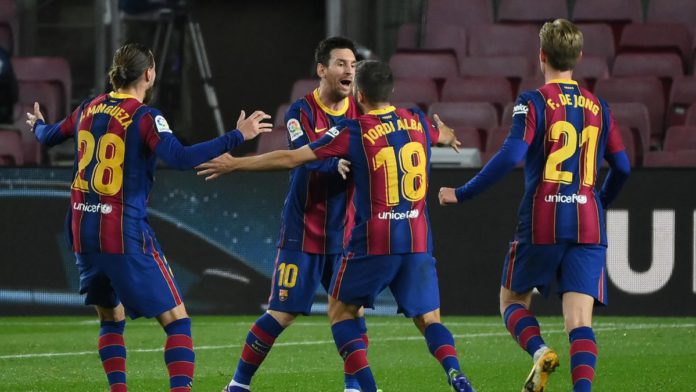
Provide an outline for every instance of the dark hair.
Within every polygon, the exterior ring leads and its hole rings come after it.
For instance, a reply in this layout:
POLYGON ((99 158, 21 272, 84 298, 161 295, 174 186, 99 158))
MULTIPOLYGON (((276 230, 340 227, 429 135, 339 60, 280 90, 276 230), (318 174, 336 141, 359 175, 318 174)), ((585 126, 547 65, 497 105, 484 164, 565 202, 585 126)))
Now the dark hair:
POLYGON ((356 73, 355 77, 356 89, 362 93, 367 101, 371 103, 376 103, 389 102, 393 91, 394 82, 392 72, 388 64, 375 60, 364 60, 359 62, 356 67, 356 73))
POLYGON ((548 62, 553 69, 560 71, 566 71, 574 69, 582 50, 584 38, 582 32, 571 22, 565 19, 557 19, 552 22, 546 22, 542 27, 539 34, 541 49, 547 56, 548 62))
POLYGON ((330 37, 323 40, 319 43, 315 51, 315 64, 322 64, 328 67, 332 49, 350 49, 355 56, 356 50, 354 42, 352 40, 342 37, 337 36, 335 37, 330 37))
POLYGON ((109 73, 110 82, 114 90, 127 86, 139 78, 146 69, 154 66, 154 57, 150 49, 144 45, 137 43, 130 43, 123 46, 116 51, 114 55, 112 64, 109 73))

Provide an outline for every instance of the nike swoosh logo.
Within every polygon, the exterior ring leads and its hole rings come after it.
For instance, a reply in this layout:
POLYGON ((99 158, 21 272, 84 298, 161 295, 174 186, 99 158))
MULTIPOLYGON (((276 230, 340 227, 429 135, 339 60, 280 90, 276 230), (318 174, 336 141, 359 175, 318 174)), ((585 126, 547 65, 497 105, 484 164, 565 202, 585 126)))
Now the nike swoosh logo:
POLYGON ((315 128, 315 133, 319 133, 323 132, 328 128, 315 128))

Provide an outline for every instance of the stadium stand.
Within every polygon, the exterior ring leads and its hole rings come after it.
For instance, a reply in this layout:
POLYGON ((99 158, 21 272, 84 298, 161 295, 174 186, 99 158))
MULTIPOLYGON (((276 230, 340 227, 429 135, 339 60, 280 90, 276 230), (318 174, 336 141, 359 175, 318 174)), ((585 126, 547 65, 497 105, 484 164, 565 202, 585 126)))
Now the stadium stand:
POLYGON ((397 32, 397 43, 396 47, 397 51, 402 50, 414 50, 419 48, 419 29, 418 24, 412 23, 405 23, 400 26, 397 32))
MULTIPOLYGON (((496 109, 491 103, 485 102, 439 102, 431 104, 428 111, 429 116, 436 114, 449 126, 455 129, 459 127, 466 126, 481 130, 481 134, 485 139, 485 130, 498 126, 498 115, 496 109)), ((480 148, 482 150, 483 144, 480 148)))
POLYGON ((691 58, 691 53, 693 45, 693 39, 689 30, 684 25, 677 23, 657 23, 653 24, 630 24, 625 26, 619 43, 619 53, 636 52, 657 52, 661 53, 665 52, 679 54, 685 69, 691 58))
POLYGON ((484 152, 481 156, 482 163, 488 162, 493 155, 497 152, 502 145, 509 133, 509 127, 499 126, 501 127, 497 127, 489 129, 487 133, 486 142, 484 152))
POLYGON ((290 102, 294 102, 298 99, 311 92, 319 86, 319 79, 299 79, 294 82, 291 91, 290 98, 290 102))
POLYGON ((613 24, 630 23, 641 23, 643 19, 642 14, 642 7, 641 0, 576 0, 572 12, 572 17, 574 21, 579 23, 596 22, 605 22, 613 24))
POLYGON ((674 79, 670 93, 667 110, 666 126, 681 125, 685 123, 687 111, 692 103, 696 102, 696 77, 692 76, 682 76, 674 79))
POLYGON ((615 55, 615 47, 612 30, 608 24, 598 23, 594 23, 590 24, 577 24, 578 28, 583 32, 583 57, 594 56, 604 57, 609 64, 611 64, 615 55))
MULTIPOLYGON (((51 83, 41 82, 37 82, 19 81, 19 96, 18 103, 32 107, 34 102, 39 102, 43 115, 48 122, 55 122, 61 119, 58 115, 64 111, 61 105, 62 98, 58 90, 51 83)), ((24 118, 26 112, 20 112, 20 116, 24 118)))
POLYGON ((0 45, 4 48, 11 54, 17 53, 18 36, 19 24, 17 12, 16 0, 0 0, 0 45))
POLYGON ((665 133, 665 138, 663 146, 663 151, 693 150, 696 154, 696 126, 674 126, 667 129, 665 133))
POLYGON ((523 0, 500 0, 497 14, 498 22, 505 23, 530 23, 541 24, 547 21, 559 18, 568 18, 568 8, 565 1, 553 0, 537 0, 533 1, 523 0))
POLYGON ((59 111, 52 115, 57 119, 65 117, 72 111, 71 105, 72 91, 72 80, 69 63, 65 58, 59 57, 13 57, 12 60, 13 67, 17 78, 20 83, 26 82, 45 83, 49 84, 56 92, 60 98, 59 111))
POLYGON ((674 168, 679 167, 696 167, 696 150, 681 150, 679 151, 652 151, 647 153, 643 161, 643 167, 670 167, 674 168))
POLYGON ((583 56, 576 66, 572 77, 580 83, 578 84, 585 85, 591 91, 592 91, 597 80, 601 79, 605 79, 609 77, 609 68, 604 57, 596 56, 587 56, 583 56))
POLYGON ((420 52, 418 53, 397 53, 392 56, 389 63, 395 78, 421 78, 444 79, 458 74, 458 70, 457 61, 454 55, 449 53, 434 53, 420 52))
POLYGON ((20 166, 24 164, 22 152, 22 145, 20 132, 14 129, 4 128, 0 128, 0 166, 5 166, 9 165, 14 166, 20 166))
POLYGON ((513 98, 511 86, 507 79, 500 77, 490 77, 482 78, 450 78, 445 81, 442 93, 442 102, 488 102, 494 104, 499 114, 507 103, 513 101, 513 98))
POLYGON ((281 126, 279 127, 274 127, 270 133, 264 133, 259 135, 259 139, 256 150, 257 153, 260 154, 276 150, 288 150, 288 139, 287 132, 285 126, 281 126))
POLYGON ((659 78, 666 78, 670 79, 684 75, 681 58, 676 53, 621 53, 616 56, 611 76, 618 77, 647 76, 655 76, 659 78))
POLYGON ((696 103, 692 104, 691 104, 686 114, 685 125, 696 125, 696 103))
POLYGON ((696 2, 692 0, 653 0, 648 2, 645 21, 649 23, 658 23, 662 22, 673 23, 680 23, 689 29, 693 38, 692 45, 696 46, 696 24, 693 22, 696 21, 696 2))
POLYGON ((439 96, 436 84, 432 79, 396 79, 394 83, 394 92, 392 97, 392 101, 397 102, 416 102, 420 107, 424 108, 431 104, 431 103, 439 101, 439 96))
POLYGON ((33 111, 33 104, 18 104, 18 112, 15 118, 14 127, 20 130, 21 140, 21 148, 23 157, 24 165, 40 165, 43 161, 43 150, 39 142, 37 141, 32 132, 27 131, 27 127, 25 113, 33 111))
POLYGON ((284 120, 285 114, 291 105, 290 103, 284 103, 279 106, 276 111, 274 119, 274 127, 276 127, 285 126, 285 122, 284 120))
POLYGON ((475 57, 506 56, 525 56, 537 58, 539 49, 538 27, 531 25, 508 25, 494 24, 492 25, 482 25, 472 26, 467 29, 468 37, 468 52, 470 56, 475 57))
POLYGON ((469 77, 505 77, 517 82, 524 77, 534 75, 538 67, 537 60, 533 60, 528 56, 491 56, 489 57, 467 57, 460 60, 460 76, 469 77))
POLYGON ((424 47, 425 50, 448 50, 454 53, 458 61, 467 56, 467 46, 466 33, 463 27, 455 25, 449 25, 438 24, 434 25, 428 25, 427 28, 424 47))
POLYGON ((490 24, 494 22, 494 11, 492 2, 489 0, 469 0, 465 1, 457 0, 429 0, 427 3, 426 16, 426 25, 439 24, 448 24, 459 25, 465 27, 481 24, 490 24))
POLYGON ((648 151, 650 144, 650 136, 651 132, 650 117, 647 107, 643 103, 631 102, 627 103, 615 102, 609 104, 612 115, 615 121, 618 125, 628 127, 632 132, 636 154, 638 159, 642 158, 644 152, 648 151))
MULTIPOLYGON (((633 131, 628 127, 623 125, 619 125, 618 128, 621 134, 623 143, 630 162, 632 167, 638 163, 637 156, 642 158, 642 154, 638 154, 635 143, 633 131)), ((608 166, 607 162, 603 160, 603 165, 608 166)))

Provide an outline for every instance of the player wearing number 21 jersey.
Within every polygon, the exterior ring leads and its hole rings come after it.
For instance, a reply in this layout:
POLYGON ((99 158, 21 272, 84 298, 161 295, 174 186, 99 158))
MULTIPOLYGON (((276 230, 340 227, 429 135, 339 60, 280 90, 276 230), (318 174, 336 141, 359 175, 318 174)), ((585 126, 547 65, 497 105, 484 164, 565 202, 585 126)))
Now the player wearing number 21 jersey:
POLYGON ((543 391, 549 374, 559 365, 556 353, 545 345, 537 320, 529 309, 534 288, 546 296, 555 282, 563 302, 563 312, 570 341, 571 373, 575 392, 585 392, 591 389, 597 353, 594 335, 591 326, 593 304, 606 304, 606 254, 605 209, 617 195, 631 170, 619 132, 607 104, 572 80, 573 67, 580 60, 583 41, 582 32, 569 21, 561 19, 545 24, 540 31, 541 49, 539 56, 546 83, 536 90, 522 92, 514 106, 512 128, 501 149, 475 177, 459 189, 445 188, 440 189, 440 203, 445 204, 462 202, 475 196, 502 177, 525 157, 525 191, 519 208, 517 231, 506 258, 501 279, 500 308, 506 327, 520 346, 532 356, 534 365, 524 385, 524 391, 543 391), (599 192, 595 189, 603 159, 608 161, 610 170, 599 192))

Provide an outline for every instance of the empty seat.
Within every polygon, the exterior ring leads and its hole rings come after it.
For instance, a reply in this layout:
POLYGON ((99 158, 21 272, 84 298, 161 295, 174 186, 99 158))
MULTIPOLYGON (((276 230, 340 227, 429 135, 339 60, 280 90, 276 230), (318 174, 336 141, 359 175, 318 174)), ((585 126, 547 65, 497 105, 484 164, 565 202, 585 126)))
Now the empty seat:
POLYGON ((431 50, 450 50, 456 55, 457 61, 467 56, 466 37, 465 29, 463 27, 455 25, 448 25, 437 24, 433 25, 428 25, 427 28, 425 39, 424 49, 431 50))
POLYGON ((667 129, 663 145, 663 150, 666 151, 691 150, 696 150, 696 126, 674 126, 667 129))
POLYGON ((645 157, 643 163, 643 167, 696 167, 696 150, 684 150, 680 151, 656 151, 648 152, 645 157))
POLYGON ((686 114, 685 125, 696 125, 696 103, 690 105, 689 109, 688 109, 686 114))
POLYGON ((654 23, 652 24, 629 24, 624 27, 619 44, 619 52, 672 52, 678 54, 681 58, 685 66, 691 58, 691 51, 693 46, 691 32, 684 25, 677 23, 654 23))
POLYGON ((672 78, 683 75, 683 71, 681 59, 677 54, 669 53, 623 53, 616 56, 612 73, 613 76, 618 77, 643 76, 655 76, 661 78, 672 78))
POLYGON ((68 115, 71 111, 72 81, 69 63, 65 58, 59 57, 12 57, 12 63, 17 79, 21 82, 45 82, 54 84, 59 89, 61 98, 61 111, 53 114, 58 118, 62 118, 68 115))
POLYGON ((497 77, 490 77, 488 78, 453 78, 447 79, 443 87, 442 98, 442 102, 488 102, 496 105, 499 114, 505 105, 513 100, 512 92, 510 84, 505 78, 497 77))
POLYGON ((687 111, 691 105, 691 104, 696 103, 696 77, 692 76, 676 77, 672 84, 668 105, 666 122, 667 126, 676 125, 681 125, 685 123, 687 111))
POLYGON ((595 56, 604 57, 607 62, 611 63, 615 55, 615 48, 613 32, 609 25, 600 23, 593 23, 591 24, 578 24, 577 27, 583 32, 583 57, 588 56, 595 56))
POLYGON ((625 126, 618 126, 619 132, 621 133, 622 141, 624 145, 626 153, 632 166, 635 166, 637 162, 636 158, 637 156, 641 157, 643 156, 642 151, 637 151, 635 144, 635 139, 633 131, 629 127, 625 126))
POLYGON ((537 58, 539 51, 539 34, 538 30, 535 26, 527 25, 480 25, 471 27, 467 30, 468 36, 468 52, 470 56, 480 57, 493 56, 521 56, 537 58))
POLYGON ((426 25, 439 24, 448 24, 464 26, 465 27, 480 24, 489 24, 494 22, 493 7, 491 0, 469 0, 465 1, 457 0, 430 0, 427 2, 426 17, 426 25))
POLYGON ((396 53, 390 59, 389 64, 395 78, 436 78, 441 79, 457 75, 458 71, 457 61, 454 55, 449 53, 434 53, 420 52, 418 53, 396 53))
POLYGON ((430 117, 437 113, 444 123, 453 128, 464 126, 476 128, 482 131, 498 126, 498 115, 496 109, 492 104, 485 102, 441 102, 433 103, 429 108, 428 113, 430 117))
POLYGON ((19 166, 23 165, 23 157, 20 131, 7 128, 0 128, 0 166, 19 166))
POLYGON ((643 103, 647 108, 650 118, 650 126, 651 130, 650 145, 659 144, 662 138, 663 130, 662 125, 665 106, 665 101, 662 97, 662 83, 655 77, 633 77, 629 78, 611 78, 598 80, 595 89, 595 94, 600 97, 611 103, 620 102, 632 102, 643 103))
POLYGON ((565 0, 536 0, 532 1, 524 0, 500 0, 498 7, 498 21, 505 23, 542 23, 548 21, 552 21, 558 18, 568 19, 568 8, 565 0))
POLYGON ((274 127, 284 126, 285 124, 285 115, 287 111, 291 105, 290 103, 286 103, 282 104, 277 108, 273 123, 274 123, 274 127))
POLYGON ((692 0, 653 0, 648 2, 646 17, 646 22, 653 23, 657 22, 680 23, 690 29, 694 38, 693 43, 696 44, 696 25, 694 22, 696 19, 696 3, 692 0))
POLYGON ((502 114, 500 124, 503 127, 508 127, 512 125, 513 109, 514 111, 515 102, 509 102, 504 108, 502 114))
POLYGON ((489 129, 487 133, 484 154, 482 154, 482 162, 488 162, 493 155, 498 151, 507 137, 510 131, 510 127, 505 127, 502 126, 489 129))
POLYGON ((7 50, 10 54, 17 53, 19 18, 18 19, 16 0, 0 0, 0 45, 7 50))
POLYGON ((291 91, 290 98, 290 102, 294 102, 298 99, 301 98, 310 93, 319 86, 319 79, 302 79, 294 81, 291 91))
POLYGON ((604 79, 609 77, 609 70, 605 57, 591 56, 587 56, 583 56, 575 68, 573 74, 573 78, 579 81, 583 81, 591 90, 594 86, 594 85, 598 79, 604 79))
POLYGON ((26 123, 26 112, 33 112, 33 105, 23 104, 18 104, 19 110, 14 122, 14 127, 20 130, 22 150, 24 165, 38 165, 42 163, 43 159, 43 153, 41 144, 36 139, 34 133, 29 131, 29 127, 26 123))
POLYGON ((288 150, 288 136, 287 131, 285 126, 281 126, 279 127, 274 127, 270 133, 264 133, 259 136, 259 140, 257 146, 256 152, 260 154, 276 150, 288 150))
POLYGON ((467 57, 460 60, 460 75, 466 77, 487 77, 492 76, 505 77, 518 80, 528 76, 534 75, 538 65, 529 56, 492 56, 490 57, 467 57))
POLYGON ((43 115, 48 122, 56 122, 63 118, 60 114, 63 110, 62 106, 60 91, 54 84, 45 82, 34 82, 20 81, 18 84, 19 95, 18 93, 18 103, 33 106, 33 102, 39 102, 43 115))
MULTIPOLYGON (((458 141, 461 143, 460 148, 474 148, 480 151, 482 151, 485 144, 484 137, 485 139, 485 131, 483 131, 474 127, 459 125, 455 126, 451 126, 458 141)), ((451 125, 447 123, 448 126, 451 125)))
POLYGON ((397 32, 397 50, 406 49, 417 49, 419 46, 419 29, 417 24, 413 23, 405 23, 400 26, 397 32))
POLYGON ((433 102, 439 101, 438 92, 436 84, 432 79, 396 79, 394 85, 394 91, 392 97, 392 101, 397 102, 414 102, 420 105, 425 106, 429 105, 433 102))
POLYGON ((642 7, 641 0, 576 0, 572 12, 572 17, 575 22, 598 22, 621 23, 638 23, 642 22, 642 7))
POLYGON ((518 97, 523 91, 535 90, 545 85, 545 80, 544 76, 540 73, 539 73, 532 76, 526 77, 521 80, 518 91, 518 97))
POLYGON ((611 102, 609 104, 612 116, 618 126, 625 126, 632 130, 635 148, 639 158, 643 155, 642 151, 648 151, 650 144, 650 137, 651 131, 650 116, 647 107, 642 103, 633 102, 629 103, 611 102))

